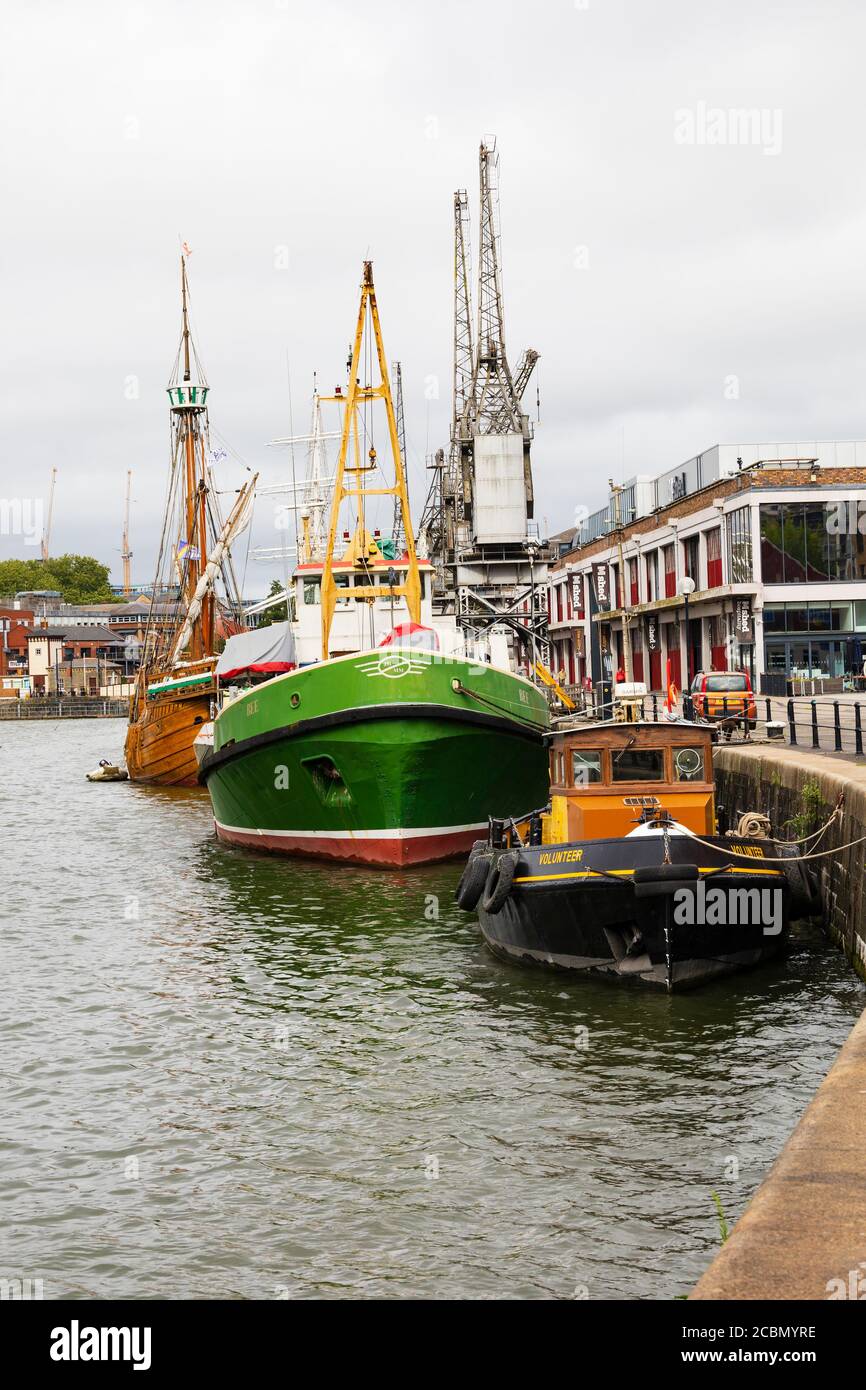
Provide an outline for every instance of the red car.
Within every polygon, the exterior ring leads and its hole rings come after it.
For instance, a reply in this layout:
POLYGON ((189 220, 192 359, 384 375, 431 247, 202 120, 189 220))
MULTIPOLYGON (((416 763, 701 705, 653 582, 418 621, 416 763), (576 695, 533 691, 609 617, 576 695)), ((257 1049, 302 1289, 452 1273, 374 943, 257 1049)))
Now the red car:
POLYGON ((757 710, 749 674, 743 670, 722 672, 699 672, 694 678, 690 691, 696 715, 708 720, 735 719, 739 721, 748 720, 749 728, 754 728, 757 721, 757 710))

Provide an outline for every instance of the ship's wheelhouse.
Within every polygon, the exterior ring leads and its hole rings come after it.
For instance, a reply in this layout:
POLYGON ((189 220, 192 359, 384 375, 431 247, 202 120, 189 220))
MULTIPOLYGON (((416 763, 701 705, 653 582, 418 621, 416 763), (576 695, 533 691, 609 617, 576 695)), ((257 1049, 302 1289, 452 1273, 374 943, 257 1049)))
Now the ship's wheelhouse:
POLYGON ((551 813, 544 840, 555 842, 617 837, 627 834, 641 821, 663 812, 698 834, 715 834, 714 790, 712 760, 712 731, 690 723, 619 723, 612 721, 573 729, 557 730, 549 736, 551 813))

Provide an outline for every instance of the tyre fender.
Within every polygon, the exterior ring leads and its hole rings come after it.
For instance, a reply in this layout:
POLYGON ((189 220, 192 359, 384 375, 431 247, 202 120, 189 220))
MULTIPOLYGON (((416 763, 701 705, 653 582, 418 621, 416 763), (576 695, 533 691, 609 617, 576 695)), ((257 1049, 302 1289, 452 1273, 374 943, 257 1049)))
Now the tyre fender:
POLYGON ((518 859, 517 852, 512 851, 501 854, 490 867, 481 901, 482 910, 489 915, 494 915, 500 911, 511 890, 518 859))
POLYGON ((474 846, 455 891, 455 900, 462 910, 470 912, 476 908, 485 886, 492 861, 492 854, 488 849, 486 842, 480 842, 474 846))

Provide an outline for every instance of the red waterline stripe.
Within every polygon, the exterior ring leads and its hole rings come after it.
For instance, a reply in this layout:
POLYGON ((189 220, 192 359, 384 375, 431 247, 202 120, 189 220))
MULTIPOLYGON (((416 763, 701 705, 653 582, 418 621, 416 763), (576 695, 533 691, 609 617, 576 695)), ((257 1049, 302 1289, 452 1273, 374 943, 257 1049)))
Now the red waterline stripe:
POLYGON ((354 864, 388 867, 402 867, 445 860, 468 853, 481 831, 481 827, 400 837, 333 838, 325 834, 318 836, 297 836, 246 831, 226 827, 215 821, 216 832, 219 839, 230 843, 273 852, 354 864))

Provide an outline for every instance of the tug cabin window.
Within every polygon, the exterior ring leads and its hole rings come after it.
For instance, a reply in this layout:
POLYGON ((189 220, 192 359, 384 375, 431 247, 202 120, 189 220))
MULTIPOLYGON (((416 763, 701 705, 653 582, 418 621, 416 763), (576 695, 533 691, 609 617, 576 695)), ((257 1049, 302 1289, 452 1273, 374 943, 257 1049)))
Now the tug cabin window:
POLYGON ((612 782, 628 781, 665 781, 665 761, 663 748, 626 748, 612 754, 611 762, 612 782))
POLYGON ((571 752, 572 762, 572 775, 574 786, 580 786, 603 782, 602 772, 601 751, 572 748, 571 752))
POLYGON ((704 762, 703 751, 699 748, 685 747, 672 750, 674 780, 680 781, 704 781, 704 762))

